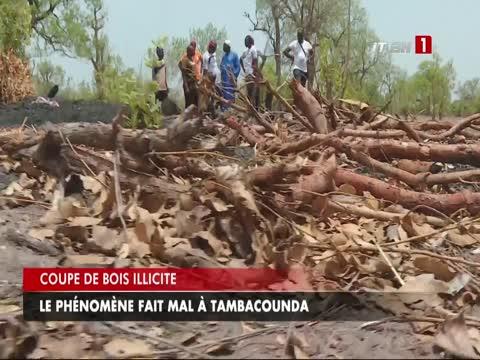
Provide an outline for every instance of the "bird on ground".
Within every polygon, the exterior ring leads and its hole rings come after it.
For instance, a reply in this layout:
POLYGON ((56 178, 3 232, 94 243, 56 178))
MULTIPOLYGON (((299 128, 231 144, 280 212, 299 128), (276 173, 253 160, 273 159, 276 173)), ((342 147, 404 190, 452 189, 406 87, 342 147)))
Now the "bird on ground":
POLYGON ((56 95, 58 93, 59 87, 58 85, 54 85, 50 90, 51 91, 49 91, 47 96, 49 100, 52 100, 56 95))

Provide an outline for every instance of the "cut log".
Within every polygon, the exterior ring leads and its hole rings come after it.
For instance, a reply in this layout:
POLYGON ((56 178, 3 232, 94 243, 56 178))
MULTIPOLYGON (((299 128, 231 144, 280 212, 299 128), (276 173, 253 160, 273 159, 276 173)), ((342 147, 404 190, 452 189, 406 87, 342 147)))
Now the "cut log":
POLYGON ((302 203, 303 204, 311 204, 316 197, 316 194, 322 194, 334 190, 333 177, 337 168, 335 155, 330 152, 325 152, 320 160, 315 164, 316 166, 313 174, 300 177, 298 183, 292 186, 292 191, 293 199, 302 203))
POLYGON ((438 140, 442 140, 452 136, 455 135, 471 125, 471 124, 480 119, 480 114, 477 113, 462 120, 457 123, 451 127, 446 131, 436 135, 425 133, 422 134, 422 137, 438 141, 438 140))
POLYGON ((291 83, 295 106, 298 107, 307 118, 310 122, 317 133, 323 134, 327 134, 329 132, 328 123, 324 110, 315 97, 305 88, 297 81, 294 79, 291 83))
MULTIPOLYGON (((202 121, 196 118, 187 120, 185 118, 176 120, 169 129, 149 130, 141 130, 121 129, 121 141, 124 148, 129 152, 143 154, 154 151, 160 152, 171 151, 177 151, 185 149, 187 141, 201 130, 202 125, 202 121)), ((108 124, 74 123, 66 123, 56 126, 51 130, 53 135, 60 140, 67 138, 73 145, 81 145, 102 150, 113 151, 112 134, 112 126, 108 124)), ((0 137, 0 147, 6 152, 11 153, 35 145, 41 141, 47 131, 40 130, 38 134, 27 128, 18 138, 10 136, 4 136, 0 137)))
POLYGON ((342 136, 362 137, 369 138, 382 139, 397 138, 401 138, 406 136, 406 132, 401 130, 388 130, 380 131, 370 130, 342 129, 342 136))
POLYGON ((392 140, 365 140, 361 145, 363 149, 369 153, 369 155, 376 159, 389 161, 394 158, 451 163, 461 163, 476 166, 480 166, 480 144, 444 144, 424 143, 404 142, 392 140))
POLYGON ((450 215, 461 209, 469 211, 473 215, 480 213, 480 193, 475 193, 468 191, 461 192, 453 194, 432 194, 401 189, 379 180, 342 169, 337 169, 335 176, 335 182, 337 186, 344 184, 350 184, 361 194, 366 191, 376 197, 395 204, 399 204, 408 209, 418 208, 418 211, 439 215, 433 210, 436 210, 444 214, 450 215))

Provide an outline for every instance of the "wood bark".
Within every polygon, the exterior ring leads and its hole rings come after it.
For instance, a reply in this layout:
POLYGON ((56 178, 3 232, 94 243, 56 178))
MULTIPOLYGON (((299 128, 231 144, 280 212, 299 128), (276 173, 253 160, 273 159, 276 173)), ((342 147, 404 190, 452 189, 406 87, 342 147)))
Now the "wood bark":
POLYGON ((475 215, 480 212, 480 193, 475 193, 468 191, 459 192, 454 194, 434 194, 405 190, 376 179, 355 173, 347 170, 337 169, 335 176, 335 182, 337 186, 344 184, 350 184, 361 194, 366 191, 373 195, 374 197, 382 199, 395 204, 399 204, 408 209, 412 209, 421 207, 424 212, 430 213, 438 215, 438 213, 428 209, 433 209, 449 216, 459 210, 464 209, 475 215))
POLYGON ((292 80, 290 87, 291 86, 293 93, 295 105, 298 107, 307 118, 317 133, 323 134, 327 134, 329 131, 327 118, 326 118, 324 109, 322 107, 313 95, 296 80, 292 80))

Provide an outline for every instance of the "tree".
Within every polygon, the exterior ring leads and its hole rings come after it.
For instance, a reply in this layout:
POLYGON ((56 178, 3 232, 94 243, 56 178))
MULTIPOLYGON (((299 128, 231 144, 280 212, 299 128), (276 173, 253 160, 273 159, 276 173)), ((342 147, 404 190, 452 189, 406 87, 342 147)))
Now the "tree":
POLYGON ((438 53, 433 53, 433 59, 420 63, 418 70, 413 78, 416 87, 417 99, 428 109, 428 113, 432 115, 433 119, 440 118, 447 110, 450 104, 451 98, 451 93, 454 87, 455 77, 455 71, 451 61, 443 65, 440 57, 438 53))
POLYGON ((458 96, 457 100, 453 102, 452 107, 452 111, 458 116, 466 116, 464 115, 475 113, 480 111, 480 78, 475 78, 470 80, 465 81, 463 84, 459 84, 458 88, 456 92, 458 96))
POLYGON ((37 48, 42 54, 50 50, 61 53, 64 56, 73 57, 71 37, 75 37, 77 33, 82 31, 82 25, 78 15, 81 9, 82 0, 23 0, 22 3, 28 4, 31 16, 30 26, 36 41, 37 48))
POLYGON ((213 23, 208 23, 205 27, 201 28, 193 28, 189 30, 189 39, 196 39, 197 45, 201 51, 206 51, 210 40, 215 40, 219 44, 224 42, 227 38, 227 32, 225 27, 221 28, 217 28, 213 23))
POLYGON ((26 47, 28 46, 31 36, 31 29, 30 25, 31 21, 31 15, 27 3, 19 2, 16 0, 2 0, 0 3, 0 50, 13 50, 17 55, 24 56, 26 47))
POLYGON ((71 37, 73 52, 77 57, 88 60, 92 64, 95 84, 98 99, 105 99, 105 91, 104 76, 107 69, 113 58, 109 47, 108 38, 104 32, 107 16, 107 12, 102 0, 84 0, 84 9, 77 14, 78 23, 83 25, 83 30, 72 32, 72 39, 71 37))

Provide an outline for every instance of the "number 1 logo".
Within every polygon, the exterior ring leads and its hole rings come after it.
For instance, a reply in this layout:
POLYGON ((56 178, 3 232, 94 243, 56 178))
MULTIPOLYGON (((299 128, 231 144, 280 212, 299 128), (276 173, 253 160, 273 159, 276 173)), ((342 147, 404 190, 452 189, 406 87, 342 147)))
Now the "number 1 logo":
POLYGON ((418 35, 416 36, 415 37, 415 53, 418 54, 432 54, 432 36, 428 35, 418 35))

